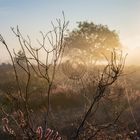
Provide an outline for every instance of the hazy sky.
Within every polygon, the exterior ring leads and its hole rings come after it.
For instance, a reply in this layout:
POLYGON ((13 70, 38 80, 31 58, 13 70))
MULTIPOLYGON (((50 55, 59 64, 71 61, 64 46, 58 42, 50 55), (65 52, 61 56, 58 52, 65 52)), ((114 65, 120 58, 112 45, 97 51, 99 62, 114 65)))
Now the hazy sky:
MULTIPOLYGON (((16 27, 14 26, 19 25, 23 33, 31 35, 31 37, 36 38, 38 37, 38 31, 42 30, 47 32, 50 27, 50 21, 58 17, 62 17, 61 16, 62 9, 65 13, 66 17, 70 22, 69 28, 73 28, 76 27, 76 21, 92 21, 97 24, 103 24, 108 25, 110 29, 115 29, 119 33, 120 39, 124 46, 131 48, 131 50, 137 50, 138 55, 139 57, 140 51, 140 13, 140 0, 0 0, 0 33, 4 36, 11 48, 13 48, 16 46, 15 39, 10 29, 11 26, 16 27)), ((0 62, 7 59, 7 54, 4 47, 0 43, 0 62)))

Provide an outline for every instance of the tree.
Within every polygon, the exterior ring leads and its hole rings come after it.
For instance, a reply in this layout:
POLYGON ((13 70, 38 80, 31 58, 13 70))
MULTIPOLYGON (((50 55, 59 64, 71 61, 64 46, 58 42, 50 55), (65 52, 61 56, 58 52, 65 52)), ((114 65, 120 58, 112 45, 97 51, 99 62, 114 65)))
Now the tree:
POLYGON ((78 53, 76 55, 80 54, 81 55, 87 59, 92 63, 97 61, 97 59, 100 60, 104 58, 103 54, 107 56, 110 55, 110 51, 112 51, 112 49, 120 49, 121 47, 120 40, 119 42, 119 37, 115 30, 110 30, 106 25, 102 25, 102 24, 97 25, 92 22, 78 22, 78 27, 69 33, 69 34, 65 39, 65 40, 67 44, 67 48, 69 52, 71 51, 73 53, 74 52, 78 53))

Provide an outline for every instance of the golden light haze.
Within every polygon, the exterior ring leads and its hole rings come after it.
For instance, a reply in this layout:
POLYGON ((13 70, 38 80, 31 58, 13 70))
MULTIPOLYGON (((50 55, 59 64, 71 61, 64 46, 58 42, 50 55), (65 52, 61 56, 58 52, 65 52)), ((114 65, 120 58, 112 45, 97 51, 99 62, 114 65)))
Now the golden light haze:
POLYGON ((140 47, 136 47, 134 48, 129 48, 125 51, 123 51, 128 53, 126 60, 126 65, 139 65, 140 67, 140 47))
MULTIPOLYGON (((26 0, 22 1, 16 0, 0 0, 0 34, 2 34, 9 46, 11 51, 14 47, 15 50, 19 50, 16 42, 14 41, 16 40, 10 29, 11 25, 13 27, 19 26, 21 30, 24 35, 28 34, 34 42, 39 35, 39 30, 46 32, 49 30, 51 24, 50 22, 61 16, 62 10, 65 12, 66 18, 70 21, 69 28, 72 29, 76 27, 76 21, 91 21, 96 24, 100 24, 107 25, 111 30, 115 30, 119 32, 120 40, 124 47, 125 53, 128 53, 126 64, 139 65, 140 55, 140 15, 140 0, 68 0, 70 1, 64 0, 41 0, 43 1, 35 0, 26 0)), ((0 43, 0 63, 9 61, 9 57, 4 47, 0 43)))

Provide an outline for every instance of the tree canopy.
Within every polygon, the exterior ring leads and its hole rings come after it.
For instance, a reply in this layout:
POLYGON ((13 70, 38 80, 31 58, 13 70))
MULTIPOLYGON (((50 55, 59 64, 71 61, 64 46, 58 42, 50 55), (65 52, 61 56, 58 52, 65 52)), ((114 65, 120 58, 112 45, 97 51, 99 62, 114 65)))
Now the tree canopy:
POLYGON ((119 37, 116 31, 115 30, 111 30, 107 27, 109 26, 103 25, 101 24, 97 25, 92 22, 78 22, 78 24, 77 28, 70 32, 69 33, 67 37, 66 36, 65 41, 67 45, 66 53, 71 51, 72 53, 77 52, 84 57, 88 58, 90 61, 93 60, 95 60, 94 61, 98 59, 99 60, 103 58, 103 54, 107 56, 108 56, 113 49, 120 49, 121 47, 119 37), (79 51, 75 51, 75 49, 77 50, 79 51))

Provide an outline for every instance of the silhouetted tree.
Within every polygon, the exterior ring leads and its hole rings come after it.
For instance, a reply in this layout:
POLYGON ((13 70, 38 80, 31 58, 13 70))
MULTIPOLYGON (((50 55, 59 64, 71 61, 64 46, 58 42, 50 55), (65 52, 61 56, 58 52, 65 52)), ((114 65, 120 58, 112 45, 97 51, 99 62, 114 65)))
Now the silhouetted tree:
POLYGON ((121 47, 120 40, 119 42, 119 37, 115 30, 110 30, 106 25, 102 25, 102 24, 97 25, 92 22, 78 22, 78 27, 69 33, 69 34, 65 39, 68 49, 65 54, 66 54, 71 51, 72 53, 72 54, 76 52, 77 53, 76 55, 80 54, 81 55, 88 59, 88 61, 92 62, 92 63, 103 58, 103 54, 107 56, 110 55, 110 51, 112 51, 112 49, 120 49, 121 47), (76 51, 77 50, 79 51, 76 51))

